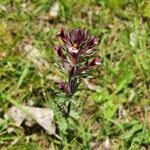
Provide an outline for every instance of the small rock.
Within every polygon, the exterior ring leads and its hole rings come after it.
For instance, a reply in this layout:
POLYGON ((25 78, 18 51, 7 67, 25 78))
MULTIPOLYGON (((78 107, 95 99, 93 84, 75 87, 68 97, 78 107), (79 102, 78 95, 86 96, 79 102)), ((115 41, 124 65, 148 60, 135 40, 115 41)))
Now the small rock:
POLYGON ((53 135, 51 134, 55 134, 55 125, 52 123, 54 118, 54 114, 53 111, 48 108, 42 108, 27 106, 19 106, 23 109, 20 109, 14 106, 13 106, 8 110, 7 114, 20 126, 24 120, 28 120, 28 122, 26 122, 27 125, 32 126, 32 122, 31 120, 33 120, 37 123, 49 133, 47 134, 53 135), (29 119, 30 118, 30 121, 29 119))
POLYGON ((104 150, 110 150, 110 139, 107 137, 105 141, 103 142, 103 146, 104 150))
POLYGON ((14 130, 14 128, 10 127, 7 129, 7 131, 9 134, 13 132, 14 130))
POLYGON ((59 5, 56 1, 50 8, 49 14, 50 18, 56 18, 58 15, 59 9, 59 5))

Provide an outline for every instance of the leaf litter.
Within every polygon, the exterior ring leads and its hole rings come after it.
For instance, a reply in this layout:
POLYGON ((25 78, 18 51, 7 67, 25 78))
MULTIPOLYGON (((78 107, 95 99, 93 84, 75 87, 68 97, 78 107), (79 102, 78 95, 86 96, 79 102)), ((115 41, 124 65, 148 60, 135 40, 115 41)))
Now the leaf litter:
POLYGON ((36 67, 40 70, 44 70, 49 68, 48 62, 47 61, 43 56, 41 52, 38 48, 34 47, 29 39, 23 39, 21 43, 19 45, 19 51, 22 56, 31 61, 34 65, 36 67))

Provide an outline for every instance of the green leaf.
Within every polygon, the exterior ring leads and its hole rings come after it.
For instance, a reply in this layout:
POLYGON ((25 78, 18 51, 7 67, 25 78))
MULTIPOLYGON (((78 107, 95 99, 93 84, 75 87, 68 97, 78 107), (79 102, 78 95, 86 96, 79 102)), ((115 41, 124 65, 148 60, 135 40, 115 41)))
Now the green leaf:
POLYGON ((143 129, 141 128, 143 127, 142 124, 136 124, 138 125, 134 125, 129 131, 125 131, 127 132, 120 137, 123 139, 130 140, 134 135, 136 137, 137 132, 138 132, 143 129))
POLYGON ((105 103, 103 109, 103 117, 108 120, 110 120, 115 114, 117 107, 115 104, 114 105, 112 101, 109 101, 105 103))

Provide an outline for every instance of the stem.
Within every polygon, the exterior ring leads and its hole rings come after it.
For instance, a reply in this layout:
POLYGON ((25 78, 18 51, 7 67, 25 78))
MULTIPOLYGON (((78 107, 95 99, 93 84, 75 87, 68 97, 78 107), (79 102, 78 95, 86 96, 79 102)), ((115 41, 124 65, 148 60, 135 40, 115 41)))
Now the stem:
POLYGON ((71 100, 67 106, 67 114, 66 114, 68 118, 71 108, 71 100))
POLYGON ((65 110, 64 113, 65 117, 68 117, 70 113, 71 109, 71 100, 70 100, 72 97, 74 93, 76 85, 77 80, 73 78, 74 76, 74 71, 75 67, 73 67, 72 70, 73 71, 69 74, 68 81, 67 89, 68 91, 66 95, 68 97, 69 95, 69 101, 68 105, 67 105, 65 110))

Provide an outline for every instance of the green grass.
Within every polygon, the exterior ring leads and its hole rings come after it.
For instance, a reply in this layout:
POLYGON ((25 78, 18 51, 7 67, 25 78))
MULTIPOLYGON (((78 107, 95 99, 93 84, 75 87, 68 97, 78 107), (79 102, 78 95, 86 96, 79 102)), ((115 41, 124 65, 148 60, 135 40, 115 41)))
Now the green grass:
POLYGON ((118 0, 83 0, 79 1, 71 0, 59 0, 60 9, 57 17, 52 20, 38 19, 42 16, 48 16, 50 7, 52 3, 47 0, 33 0, 27 1, 26 6, 19 0, 14 0, 12 4, 9 0, 1 0, 0 5, 0 149, 17 150, 23 149, 28 150, 32 149, 39 150, 47 149, 58 150, 62 149, 67 150, 69 149, 74 150, 79 149, 84 150, 100 148, 108 137, 110 141, 111 150, 140 150, 141 148, 150 149, 150 125, 147 124, 150 119, 150 48, 150 16, 149 9, 150 5, 148 0, 118 0), (94 69, 91 73, 92 78, 87 81, 94 86, 94 89, 90 89, 83 83, 80 91, 75 94, 73 110, 70 118, 66 119, 61 116, 57 104, 60 99, 56 94, 57 89, 54 83, 60 78, 65 78, 55 65, 57 59, 53 51, 55 45, 61 42, 54 36, 61 26, 67 29, 74 28, 81 28, 88 29, 99 40, 99 44, 96 49, 101 59, 102 65, 94 69), (57 136, 50 136, 41 130, 39 130, 34 133, 26 134, 25 129, 16 126, 14 122, 7 117, 6 113, 9 107, 13 105, 19 106, 21 104, 25 104, 31 99, 37 107, 48 107, 54 110, 55 116, 55 122, 57 125, 57 136), (34 56, 30 58, 26 57, 21 52, 23 44, 32 44, 33 47, 39 49, 41 57, 48 62, 48 67, 42 67, 36 66, 33 62, 34 56), (8 128, 13 128, 13 132, 9 132, 8 128))

